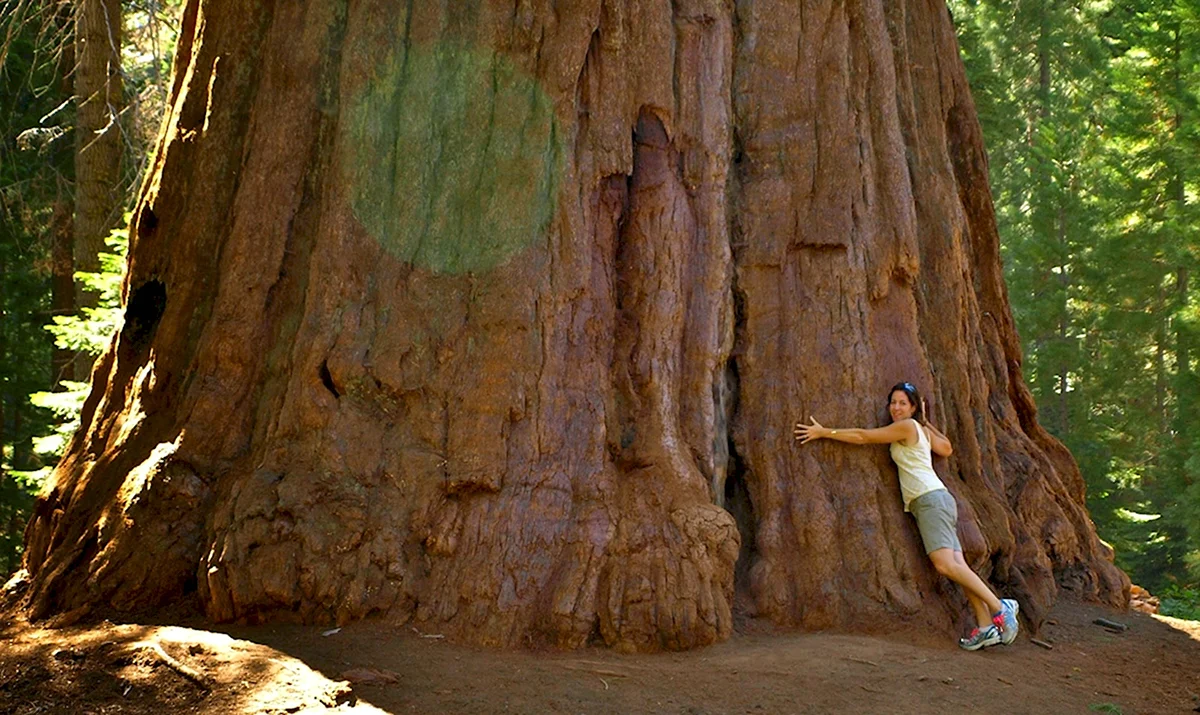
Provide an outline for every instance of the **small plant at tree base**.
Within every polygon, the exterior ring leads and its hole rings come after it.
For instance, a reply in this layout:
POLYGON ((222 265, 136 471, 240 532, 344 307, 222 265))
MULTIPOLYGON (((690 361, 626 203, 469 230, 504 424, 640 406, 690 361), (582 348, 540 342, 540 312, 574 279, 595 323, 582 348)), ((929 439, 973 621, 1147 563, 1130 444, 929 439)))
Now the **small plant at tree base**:
POLYGON ((1200 587, 1190 587, 1178 585, 1170 585, 1160 595, 1160 603, 1159 614, 1182 619, 1200 621, 1200 587))

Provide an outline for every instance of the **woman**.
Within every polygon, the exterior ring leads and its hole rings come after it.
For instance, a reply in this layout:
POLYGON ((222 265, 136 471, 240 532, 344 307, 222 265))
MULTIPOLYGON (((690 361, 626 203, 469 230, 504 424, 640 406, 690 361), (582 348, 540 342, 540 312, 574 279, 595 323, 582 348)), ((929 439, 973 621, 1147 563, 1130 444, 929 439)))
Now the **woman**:
POLYGON ((905 381, 894 386, 889 394, 888 410, 892 421, 888 426, 874 429, 842 428, 828 429, 810 417, 811 425, 796 423, 794 437, 803 444, 818 439, 829 439, 852 444, 890 444, 890 454, 897 465, 905 511, 911 512, 916 519, 926 551, 937 572, 963 587, 979 624, 969 636, 960 640, 960 647, 972 651, 999 643, 1010 644, 1015 640, 1018 630, 1016 600, 1000 599, 966 564, 956 531, 957 511, 955 500, 933 470, 931 452, 948 457, 953 451, 947 437, 926 422, 923 403, 916 388, 905 381))

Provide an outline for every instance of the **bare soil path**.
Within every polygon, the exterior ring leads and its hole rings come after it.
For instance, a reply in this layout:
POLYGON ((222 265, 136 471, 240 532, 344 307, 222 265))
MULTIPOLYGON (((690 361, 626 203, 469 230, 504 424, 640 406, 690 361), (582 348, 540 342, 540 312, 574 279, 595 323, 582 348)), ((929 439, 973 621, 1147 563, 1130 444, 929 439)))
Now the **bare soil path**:
POLYGON ((0 630, 0 713, 321 713, 830 713, 1188 713, 1200 710, 1200 623, 1061 602, 1039 635, 1054 648, 1037 647, 1024 635, 1013 645, 971 654, 926 636, 884 638, 825 634, 772 634, 754 621, 746 622, 731 641, 695 652, 629 656, 598 648, 574 652, 499 652, 461 646, 411 629, 363 621, 324 636, 330 629, 292 626, 209 629, 186 618, 181 626, 100 623, 51 630, 8 619, 0 630), (1098 616, 1128 624, 1128 631, 1114 633, 1092 623, 1098 616))

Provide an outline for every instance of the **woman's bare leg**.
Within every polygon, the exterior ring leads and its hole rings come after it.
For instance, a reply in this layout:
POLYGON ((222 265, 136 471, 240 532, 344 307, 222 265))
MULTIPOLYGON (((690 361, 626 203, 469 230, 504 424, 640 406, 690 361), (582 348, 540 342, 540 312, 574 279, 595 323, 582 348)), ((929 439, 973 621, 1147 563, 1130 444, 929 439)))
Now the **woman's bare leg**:
MULTIPOLYGON (((929 556, 937 572, 963 587, 969 599, 973 596, 984 604, 990 614, 1001 612, 1000 601, 987 585, 970 568, 962 557, 960 553, 947 547, 930 552, 929 556)), ((991 622, 990 615, 981 625, 991 622)), ((978 619, 978 609, 976 613, 978 619)))
MULTIPOLYGON (((992 617, 985 602, 968 590, 964 589, 965 594, 977 620, 977 625, 981 628, 985 628, 992 624, 992 617)), ((961 551, 954 551, 954 557, 956 562, 966 566, 966 564, 961 551)))
POLYGON ((994 624, 992 618, 988 613, 987 605, 969 592, 967 592, 967 598, 975 615, 977 626, 982 629, 994 624))

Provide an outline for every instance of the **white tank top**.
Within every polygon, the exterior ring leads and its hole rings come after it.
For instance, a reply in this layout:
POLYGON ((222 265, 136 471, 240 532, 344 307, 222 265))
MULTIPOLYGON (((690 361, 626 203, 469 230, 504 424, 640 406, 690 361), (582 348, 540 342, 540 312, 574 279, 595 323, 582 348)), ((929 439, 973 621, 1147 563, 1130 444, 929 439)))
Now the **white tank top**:
POLYGON ((932 491, 946 488, 932 467, 931 448, 929 439, 920 425, 916 424, 918 435, 918 444, 911 446, 906 445, 902 442, 893 442, 890 446, 890 453, 898 468, 899 478, 905 510, 909 512, 909 505, 915 498, 932 491))

